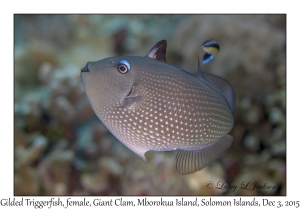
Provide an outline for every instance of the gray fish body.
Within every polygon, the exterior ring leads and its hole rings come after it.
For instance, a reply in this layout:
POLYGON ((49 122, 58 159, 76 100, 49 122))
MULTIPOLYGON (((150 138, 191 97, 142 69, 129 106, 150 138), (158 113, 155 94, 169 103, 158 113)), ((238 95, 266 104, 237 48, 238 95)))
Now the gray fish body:
POLYGON ((177 169, 182 175, 199 170, 218 157, 220 152, 209 157, 199 150, 207 152, 206 147, 213 149, 214 142, 225 136, 225 145, 216 147, 222 152, 230 146, 232 139, 228 139, 226 135, 232 129, 234 122, 232 111, 234 107, 222 89, 227 84, 225 80, 202 72, 201 76, 197 77, 189 73, 149 55, 151 50, 146 57, 124 56, 108 58, 97 62, 89 62, 81 75, 87 95, 95 113, 113 134, 125 145, 145 160, 144 153, 150 150, 157 151, 169 151, 179 149, 183 153, 177 157, 177 169), (130 69, 125 75, 116 70, 120 61, 125 61, 129 63, 130 69), (213 84, 220 81, 224 83, 220 89, 213 84), (194 155, 189 155, 192 151, 194 155), (208 159, 206 161, 199 159, 208 159))

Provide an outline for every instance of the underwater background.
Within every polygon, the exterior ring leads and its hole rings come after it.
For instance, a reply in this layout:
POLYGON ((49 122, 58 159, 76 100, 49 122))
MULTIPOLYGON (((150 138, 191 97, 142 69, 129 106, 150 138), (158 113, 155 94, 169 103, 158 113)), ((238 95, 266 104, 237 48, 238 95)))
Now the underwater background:
POLYGON ((14 15, 14 195, 286 195, 286 15, 14 15), (203 57, 202 42, 213 38, 220 42, 220 52, 210 63, 201 66, 204 71, 227 79, 234 86, 236 97, 235 124, 230 134, 234 139, 232 146, 216 161, 199 172, 183 176, 177 173, 175 165, 176 152, 146 152, 147 163, 121 143, 110 133, 95 115, 87 98, 80 77, 80 69, 89 61, 96 61, 108 57, 119 55, 128 55, 145 56, 155 43, 165 38, 168 43, 166 56, 167 62, 197 75, 197 57, 203 57), (253 189, 255 182, 260 186, 253 189))

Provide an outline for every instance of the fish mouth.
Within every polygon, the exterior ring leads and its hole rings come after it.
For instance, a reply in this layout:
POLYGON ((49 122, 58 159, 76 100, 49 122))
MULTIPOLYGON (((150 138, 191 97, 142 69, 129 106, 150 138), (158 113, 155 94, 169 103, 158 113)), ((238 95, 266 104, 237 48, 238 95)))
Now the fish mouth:
POLYGON ((88 67, 89 62, 87 62, 85 66, 82 68, 81 67, 81 72, 90 72, 89 68, 88 67))

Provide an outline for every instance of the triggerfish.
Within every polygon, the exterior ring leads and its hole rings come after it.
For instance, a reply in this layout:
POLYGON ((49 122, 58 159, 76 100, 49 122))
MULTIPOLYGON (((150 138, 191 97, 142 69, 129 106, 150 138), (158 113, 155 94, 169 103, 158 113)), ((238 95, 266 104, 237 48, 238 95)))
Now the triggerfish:
POLYGON ((220 50, 220 46, 218 41, 214 40, 209 40, 204 42, 203 41, 202 46, 203 50, 206 52, 203 56, 203 64, 205 64, 211 61, 220 50))
POLYGON ((233 86, 222 78, 203 72, 198 59, 198 75, 196 76, 167 63, 165 58, 167 43, 165 39, 157 43, 148 53, 145 57, 131 56, 123 56, 111 57, 95 62, 88 62, 81 70, 81 76, 87 96, 95 113, 115 137, 139 156, 146 161, 144 154, 148 151, 167 151, 178 150, 176 158, 176 169, 181 174, 188 174, 200 170, 223 154, 231 145, 233 138, 228 134, 234 126, 233 112, 235 108, 235 96, 233 86))

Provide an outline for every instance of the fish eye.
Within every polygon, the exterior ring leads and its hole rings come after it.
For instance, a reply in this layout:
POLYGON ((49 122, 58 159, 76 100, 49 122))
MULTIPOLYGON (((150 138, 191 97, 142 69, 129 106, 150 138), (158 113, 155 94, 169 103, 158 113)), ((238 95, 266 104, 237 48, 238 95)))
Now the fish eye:
POLYGON ((127 73, 127 71, 128 73, 130 69, 130 65, 128 61, 126 60, 122 60, 118 63, 117 67, 118 71, 123 74, 127 73))

